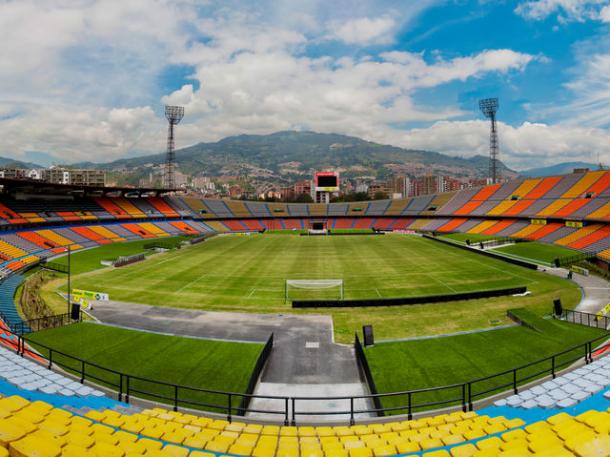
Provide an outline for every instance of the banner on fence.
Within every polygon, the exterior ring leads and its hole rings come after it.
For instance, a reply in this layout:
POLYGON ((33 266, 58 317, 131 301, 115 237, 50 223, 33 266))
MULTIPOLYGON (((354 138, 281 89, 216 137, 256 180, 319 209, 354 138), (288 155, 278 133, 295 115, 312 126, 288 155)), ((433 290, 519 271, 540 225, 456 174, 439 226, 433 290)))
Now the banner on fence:
POLYGON ((574 272, 585 276, 589 276, 589 270, 582 267, 576 266, 577 265, 572 265, 571 267, 570 265, 570 270, 574 272))
POLYGON ((108 301, 110 296, 106 293, 97 292, 78 289, 72 289, 72 295, 73 299, 79 301, 85 300, 89 300, 108 301))
POLYGON ((598 321, 602 319, 605 316, 610 313, 610 303, 608 303, 597 313, 596 314, 596 320, 598 321))

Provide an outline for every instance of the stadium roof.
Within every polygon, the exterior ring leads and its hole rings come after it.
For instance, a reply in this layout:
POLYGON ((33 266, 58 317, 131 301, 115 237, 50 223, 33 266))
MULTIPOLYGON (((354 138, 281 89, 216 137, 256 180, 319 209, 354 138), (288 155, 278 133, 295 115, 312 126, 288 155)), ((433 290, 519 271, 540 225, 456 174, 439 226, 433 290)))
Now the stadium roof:
POLYGON ((100 196, 99 195, 117 194, 119 195, 134 194, 138 196, 144 195, 152 195, 156 196, 169 193, 183 191, 179 189, 145 188, 124 187, 79 185, 65 184, 59 184, 30 179, 22 179, 0 178, 0 185, 5 193, 19 193, 38 194, 42 193, 54 195, 100 196))

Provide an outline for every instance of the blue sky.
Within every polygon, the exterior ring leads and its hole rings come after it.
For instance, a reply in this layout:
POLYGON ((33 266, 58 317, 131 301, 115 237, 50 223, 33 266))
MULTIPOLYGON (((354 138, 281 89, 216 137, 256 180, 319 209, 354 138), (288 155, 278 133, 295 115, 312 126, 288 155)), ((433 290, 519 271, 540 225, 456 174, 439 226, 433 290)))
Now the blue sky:
POLYGON ((258 1, 136 0, 117 2, 106 0, 10 0, 0 3, 0 26, 6 39, 0 54, 0 155, 56 163, 88 160, 101 162, 163 150, 166 124, 162 114, 165 102, 185 105, 186 115, 176 134, 179 147, 242 133, 263 134, 285 129, 308 129, 323 132, 337 132, 404 147, 432 150, 466 157, 487 152, 488 126, 477 109, 478 98, 498 96, 502 105, 499 112, 501 157, 512 168, 523 169, 574 160, 610 162, 610 23, 610 0, 466 0, 372 1, 264 0, 258 1))

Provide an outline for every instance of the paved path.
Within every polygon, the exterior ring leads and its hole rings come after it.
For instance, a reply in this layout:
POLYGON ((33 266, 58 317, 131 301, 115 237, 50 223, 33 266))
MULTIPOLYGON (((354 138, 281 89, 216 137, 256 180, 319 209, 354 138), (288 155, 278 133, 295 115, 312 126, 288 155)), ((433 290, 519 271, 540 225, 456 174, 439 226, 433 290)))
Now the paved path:
MULTIPOLYGON (((96 301, 90 314, 102 322, 123 327, 175 335, 249 342, 265 342, 270 334, 274 333, 274 348, 256 389, 255 393, 265 395, 314 397, 318 396, 361 395, 368 393, 366 386, 361 378, 353 348, 333 343, 332 317, 328 315, 260 314, 217 312, 170 308, 113 301, 96 301)), ((331 409, 342 412, 346 407, 346 402, 309 402, 297 404, 297 410, 319 411, 331 409)), ((262 399, 251 402, 252 409, 276 409, 280 406, 271 401, 262 399)), ((361 409, 367 409, 366 401, 357 405, 361 409)), ((346 418, 334 416, 327 419, 338 420, 346 418)), ((258 417, 269 418, 273 417, 259 414, 258 417)), ((321 418, 311 416, 312 420, 321 418)))
MULTIPOLYGON (((593 275, 585 276, 577 273, 573 273, 573 281, 580 286, 582 293, 582 297, 580 302, 575 309, 578 311, 595 314, 610 301, 610 284, 603 278, 593 275)), ((566 278, 568 273, 568 269, 560 268, 538 267, 549 274, 566 278)))

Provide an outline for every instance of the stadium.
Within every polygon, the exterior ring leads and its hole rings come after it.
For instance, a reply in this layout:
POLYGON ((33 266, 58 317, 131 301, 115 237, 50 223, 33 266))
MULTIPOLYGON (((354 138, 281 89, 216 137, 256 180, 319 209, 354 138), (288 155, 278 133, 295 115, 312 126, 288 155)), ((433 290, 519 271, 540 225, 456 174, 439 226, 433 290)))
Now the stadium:
POLYGON ((570 174, 540 178, 520 178, 476 188, 403 199, 344 203, 275 203, 194 198, 167 190, 57 185, 4 178, 0 210, 0 316, 2 323, 0 377, 0 456, 137 456, 370 457, 402 455, 447 456, 608 456, 610 417, 610 320, 607 278, 610 259, 610 172, 581 170, 570 174))

